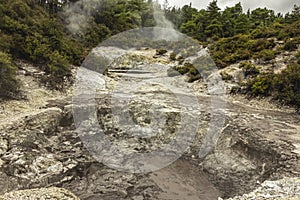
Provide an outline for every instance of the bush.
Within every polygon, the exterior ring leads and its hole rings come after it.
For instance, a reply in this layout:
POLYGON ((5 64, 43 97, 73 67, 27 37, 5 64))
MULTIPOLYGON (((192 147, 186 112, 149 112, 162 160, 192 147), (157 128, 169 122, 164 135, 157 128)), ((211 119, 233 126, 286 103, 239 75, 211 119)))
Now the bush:
POLYGON ((69 63, 66 57, 59 54, 59 52, 55 51, 54 52, 48 55, 49 62, 45 70, 47 74, 47 76, 43 78, 43 82, 45 82, 48 87, 55 89, 60 90, 64 89, 67 85, 66 83, 72 81, 71 78, 72 77, 70 64, 69 63))
POLYGON ((251 80, 246 83, 246 93, 253 95, 259 95, 266 96, 270 95, 274 97, 272 98, 285 104, 292 105, 298 108, 299 110, 300 106, 300 64, 296 63, 297 62, 293 62, 288 65, 287 69, 283 70, 281 74, 263 74, 251 80))
POLYGON ((266 60, 270 60, 275 58, 275 53, 271 51, 276 45, 273 39, 272 40, 260 39, 254 39, 256 40, 251 39, 249 35, 242 35, 240 34, 233 37, 221 39, 213 44, 210 48, 211 53, 214 60, 218 68, 223 68, 229 65, 240 61, 245 60, 252 58, 263 58, 266 60))
POLYGON ((198 80, 202 79, 202 76, 199 74, 195 75, 193 75, 189 76, 188 82, 191 83, 198 80))
POLYGON ((284 50, 289 51, 293 51, 297 49, 300 42, 300 37, 296 37, 298 38, 291 39, 287 41, 283 47, 284 50))
POLYGON ((242 68, 243 71, 245 76, 247 77, 248 76, 258 75, 259 73, 259 69, 258 69, 252 64, 248 62, 241 62, 239 66, 241 68, 242 68))
POLYGON ((175 68, 176 70, 176 72, 177 70, 179 74, 180 73, 182 75, 187 74, 189 72, 189 68, 185 66, 179 66, 175 68))
POLYGON ((170 55, 170 60, 175 61, 176 59, 176 55, 177 57, 176 53, 172 52, 170 55))
POLYGON ((256 96, 258 95, 262 95, 265 96, 270 95, 270 91, 272 86, 272 80, 271 75, 267 74, 269 75, 264 75, 257 77, 254 79, 249 81, 246 85, 247 85, 247 89, 248 93, 249 93, 256 96))
POLYGON ((300 50, 295 54, 296 59, 297 59, 296 61, 299 65, 300 63, 300 50))
POLYGON ((11 56, 9 54, 2 52, 0 52, 0 98, 6 99, 9 98, 14 98, 15 96, 18 92, 18 83, 15 77, 17 68, 12 64, 11 56))
POLYGON ((300 108, 300 64, 293 62, 288 65, 287 69, 286 69, 280 74, 274 76, 273 81, 274 94, 274 98, 284 103, 294 105, 298 108, 300 108))
POLYGON ((259 39, 255 41, 251 44, 250 45, 250 50, 253 52, 258 52, 268 49, 273 49, 276 45, 273 39, 271 40, 261 39, 259 39))
POLYGON ((280 29, 280 32, 277 38, 281 40, 283 40, 296 37, 300 35, 300 20, 297 21, 291 24, 286 24, 286 26, 284 28, 280 29))
POLYGON ((232 78, 234 77, 226 72, 222 71, 220 74, 222 78, 222 80, 226 80, 224 81, 228 80, 227 81, 234 79, 232 78))
POLYGON ((178 74, 185 75, 185 74, 189 77, 188 82, 193 82, 202 78, 202 77, 199 72, 194 66, 193 64, 187 62, 182 66, 175 66, 168 70, 168 76, 171 76, 169 77, 180 75, 178 74))
POLYGON ((161 55, 161 56, 167 53, 168 51, 165 49, 157 49, 156 51, 156 55, 161 55))
POLYGON ((265 61, 269 61, 275 59, 276 56, 274 51, 273 50, 269 50, 268 49, 264 50, 255 54, 254 57, 255 58, 260 58, 264 60, 265 61))
POLYGON ((105 25, 101 24, 97 24, 93 22, 92 22, 88 28, 85 34, 84 35, 84 43, 86 47, 96 47, 101 42, 105 39, 109 37, 111 34, 111 32, 105 25))
MULTIPOLYGON (((278 35, 278 30, 274 29, 278 27, 273 28, 271 27, 263 27, 265 28, 260 28, 254 29, 251 33, 251 37, 255 39, 262 38, 267 38, 274 37, 278 35)), ((277 26, 280 26, 280 24, 277 24, 277 26)))

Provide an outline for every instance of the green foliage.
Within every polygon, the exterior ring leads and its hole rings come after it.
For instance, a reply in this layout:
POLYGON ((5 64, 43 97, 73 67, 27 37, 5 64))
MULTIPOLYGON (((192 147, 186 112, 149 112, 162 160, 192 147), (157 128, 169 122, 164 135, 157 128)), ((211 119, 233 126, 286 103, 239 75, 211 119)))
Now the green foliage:
POLYGON ((261 76, 263 77, 258 77, 256 78, 252 81, 248 83, 248 90, 249 90, 251 94, 256 95, 263 95, 265 96, 270 94, 270 90, 272 85, 272 81, 271 76, 261 76))
POLYGON ((112 34, 116 34, 125 31, 136 28, 142 25, 148 26, 154 23, 153 16, 153 11, 152 13, 153 8, 151 4, 147 4, 142 0, 130 0, 132 1, 124 0, 103 0, 95 10, 99 10, 93 13, 93 19, 96 24, 100 24, 104 25, 109 29, 112 34))
POLYGON ((274 51, 272 50, 266 49, 264 50, 263 50, 259 52, 256 53, 256 55, 255 53, 253 57, 256 58, 260 58, 264 60, 265 61, 270 61, 274 59, 275 59, 276 56, 274 51))
POLYGON ((270 25, 274 21, 276 17, 273 10, 270 10, 266 8, 257 8, 251 12, 251 20, 254 26, 266 26, 270 25))
POLYGON ((109 37, 111 35, 111 31, 103 24, 97 24, 93 22, 92 22, 86 31, 83 37, 84 43, 86 47, 94 47, 96 46, 105 39, 109 37))
POLYGON ((170 60, 175 61, 176 59, 177 54, 173 52, 170 54, 170 60))
POLYGON ((184 66, 176 66, 172 68, 175 70, 180 74, 183 75, 188 73, 190 69, 188 67, 184 66))
POLYGON ((156 55, 163 55, 167 53, 168 51, 165 49, 157 49, 156 51, 156 55))
POLYGON ((297 38, 290 39, 287 41, 283 47, 284 50, 289 51, 293 51, 297 49, 300 43, 300 37, 295 37, 297 38))
POLYGON ((185 73, 188 77, 188 82, 193 82, 197 80, 202 79, 202 77, 198 70, 199 69, 196 69, 194 65, 188 62, 187 62, 182 66, 175 66, 168 70, 168 76, 171 76, 169 77, 180 75, 178 74, 185 75, 185 73))
POLYGON ((280 40, 285 40, 296 37, 300 35, 300 20, 299 20, 297 21, 296 21, 292 23, 290 23, 284 24, 284 28, 281 28, 279 31, 279 33, 277 37, 280 40))
POLYGON ((48 86, 55 89, 60 90, 64 89, 68 84, 66 84, 72 81, 71 76, 71 72, 70 65, 66 57, 61 55, 58 51, 55 51, 48 55, 49 64, 48 62, 46 69, 45 67, 45 72, 48 74, 43 80, 46 84, 48 86), (57 84, 57 83, 61 83, 62 84, 57 84))
POLYGON ((287 13, 285 17, 287 22, 290 23, 297 21, 299 21, 300 19, 300 6, 294 5, 294 7, 291 13, 287 13))
POLYGON ((249 44, 251 41, 248 35, 236 35, 236 36, 229 38, 225 38, 221 39, 213 44, 211 48, 212 57, 219 68, 223 68, 230 64, 232 64, 240 60, 242 60, 249 59, 251 56, 251 52, 247 49, 249 49, 249 44))
POLYGON ((222 78, 222 80, 227 81, 228 80, 232 80, 234 77, 226 72, 224 71, 223 70, 220 74, 222 78))
POLYGON ((269 40, 263 39, 259 39, 257 40, 256 40, 249 42, 249 47, 252 52, 258 52, 268 49, 272 49, 277 45, 275 44, 273 39, 269 40))
POLYGON ((69 64, 80 65, 83 59, 84 50, 81 44, 67 35, 61 22, 58 18, 52 17, 41 7, 37 4, 31 1, 11 0, 13 1, 0 2, 0 12, 1 20, 0 27, 0 34, 4 38, 0 40, 6 40, 6 44, 1 47, 1 50, 12 53, 13 57, 27 60, 39 65, 44 69, 47 75, 45 78, 50 79, 46 82, 53 83, 48 85, 55 88, 60 88, 63 83, 63 76, 69 76, 69 64))
POLYGON ((269 40, 263 39, 253 39, 248 35, 239 34, 232 37, 227 38, 223 38, 213 44, 210 48, 211 54, 212 52, 212 57, 219 68, 223 68, 240 61, 245 60, 252 58, 261 58, 266 61, 271 60, 275 58, 275 52, 272 50, 276 45, 273 39, 269 40))
MULTIPOLYGON (((279 31, 280 28, 276 27, 278 28, 270 27, 260 27, 251 31, 251 37, 255 39, 263 38, 267 38, 276 37, 278 35, 279 31)), ((281 27, 280 23, 279 25, 278 23, 277 25, 281 27)), ((275 24, 274 25, 275 27, 275 24)))
POLYGON ((249 94, 256 95, 261 95, 266 96, 271 95, 275 99, 283 103, 295 106, 299 109, 300 107, 300 64, 295 62, 291 62, 288 66, 282 73, 278 74, 263 74, 247 82, 246 89, 249 94))
MULTIPOLYGON (((298 50, 296 54, 295 53, 295 57, 299 60, 297 61, 298 63, 300 60, 300 50, 298 50)), ((300 64, 300 63, 299 63, 299 64, 300 64)))
POLYGON ((285 103, 297 106, 299 109, 300 107, 300 64, 298 63, 292 62, 294 63, 290 63, 286 70, 285 70, 280 74, 274 76, 273 81, 274 94, 274 98, 284 103, 285 103))
POLYGON ((292 13, 288 13, 285 17, 279 12, 276 16, 274 11, 266 8, 258 8, 253 10, 249 10, 244 14, 241 3, 238 3, 231 7, 226 7, 222 12, 218 6, 217 1, 211 1, 206 9, 198 10, 187 5, 182 8, 169 7, 171 8, 166 8, 167 18, 172 21, 180 31, 194 38, 204 42, 210 41, 213 37, 215 39, 225 37, 232 37, 238 34, 247 34, 251 33, 251 37, 254 39, 263 38, 276 37, 280 36, 286 38, 285 33, 284 32, 292 33, 293 37, 297 34, 294 34, 300 30, 299 25, 292 23, 299 23, 300 16, 299 11, 299 6, 295 6, 292 13), (290 31, 285 31, 281 30, 286 26, 289 26, 290 31))
POLYGON ((15 77, 16 73, 16 68, 12 63, 11 56, 8 54, 0 51, 0 98, 5 99, 9 98, 13 98, 18 91, 18 85, 17 81, 15 77))
POLYGON ((245 76, 247 77, 248 76, 254 76, 259 74, 260 72, 258 68, 249 62, 241 62, 239 65, 240 69, 241 67, 243 71, 245 76))

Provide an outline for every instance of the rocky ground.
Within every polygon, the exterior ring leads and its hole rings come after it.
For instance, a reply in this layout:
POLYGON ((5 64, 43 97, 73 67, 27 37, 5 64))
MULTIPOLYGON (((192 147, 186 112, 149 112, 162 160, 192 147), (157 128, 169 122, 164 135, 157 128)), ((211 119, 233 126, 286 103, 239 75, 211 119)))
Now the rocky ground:
MULTIPOLYGON (((111 141, 116 142, 126 151, 143 153, 156 150, 174 140, 183 116, 196 122, 198 128, 190 148, 185 149, 182 157, 167 167, 154 172, 142 173, 130 173, 117 170, 98 162, 89 151, 91 147, 85 146, 73 122, 72 111, 72 92, 62 93, 51 91, 39 85, 35 77, 39 72, 29 65, 21 63, 23 69, 19 75, 27 100, 5 102, 1 103, 0 120, 0 188, 0 198, 9 199, 13 196, 32 197, 45 194, 45 199, 59 195, 66 195, 65 199, 77 199, 72 194, 60 189, 51 189, 51 187, 63 188, 72 192, 81 199, 123 199, 128 200, 157 199, 216 199, 244 195, 233 199, 284 199, 299 198, 300 157, 300 116, 289 109, 281 109, 273 105, 252 103, 238 96, 229 96, 226 101, 226 106, 221 108, 224 113, 224 125, 219 139, 211 141, 217 145, 209 151, 207 156, 199 157, 199 152, 207 140, 207 136, 212 117, 211 110, 211 98, 207 93, 207 87, 203 81, 187 83, 184 76, 167 77, 166 71, 177 62, 169 60, 169 56, 155 56, 155 51, 150 49, 131 52, 112 65, 106 76, 99 75, 103 87, 97 91, 96 97, 98 120, 106 135, 111 141), (114 114, 123 112, 127 111, 132 119, 139 127, 134 130, 114 119, 114 114), (141 137, 140 133, 153 133, 159 133, 154 137, 141 137), (194 96, 199 103, 199 106, 189 105, 194 96), (185 100, 179 104, 176 100, 176 96, 185 100), (164 119, 166 123, 160 127, 160 119, 164 119), (196 95, 190 96, 189 90, 194 91, 196 95), (135 84, 147 80, 147 84, 135 84), (279 180, 274 182, 263 182, 267 180, 279 180), (172 85, 167 89, 161 85, 172 85), (39 190, 26 190, 35 188, 43 188, 39 190), (122 99, 130 99, 125 104, 122 99), (132 94, 135 98, 127 98, 132 94)), ((125 167, 131 164, 129 157, 123 157, 122 161, 125 167)), ((190 126, 184 127, 187 132, 194 127, 190 126)), ((95 134, 91 131, 87 136, 93 138, 95 134)), ((178 139, 190 140, 186 136, 178 139)))
POLYGON ((31 200, 36 199, 36 200, 40 199, 47 200, 59 199, 68 200, 78 200, 80 199, 70 192, 64 189, 60 188, 51 187, 49 188, 34 189, 28 190, 15 191, 13 192, 7 193, 0 197, 1 200, 31 200))
POLYGON ((232 198, 227 199, 230 200, 240 200, 261 199, 267 199, 288 200, 298 200, 300 197, 299 198, 300 192, 300 179, 298 178, 284 178, 286 179, 282 179, 275 181, 266 181, 259 186, 259 187, 252 192, 248 194, 245 194, 241 196, 237 196, 232 198))

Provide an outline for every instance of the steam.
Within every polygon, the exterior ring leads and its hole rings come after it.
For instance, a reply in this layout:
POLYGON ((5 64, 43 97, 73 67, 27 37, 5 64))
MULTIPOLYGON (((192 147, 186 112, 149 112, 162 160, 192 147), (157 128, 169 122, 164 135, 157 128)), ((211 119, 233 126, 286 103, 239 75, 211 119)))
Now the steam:
MULTIPOLYGON (((64 18, 66 19, 67 25, 68 30, 75 35, 84 34, 85 30, 88 28, 90 23, 92 19, 92 14, 95 12, 99 12, 100 5, 102 4, 103 0, 80 0, 76 2, 68 5, 70 6, 65 7, 63 14, 64 18)), ((153 7, 154 13, 153 13, 156 24, 155 31, 154 35, 156 40, 161 40, 174 41, 178 40, 179 36, 174 27, 172 23, 166 17, 164 12, 161 8, 158 2, 154 2, 153 7)))
POLYGON ((71 4, 67 7, 66 7, 63 14, 68 24, 67 27, 70 32, 76 35, 77 34, 82 34, 88 28, 93 11, 94 13, 98 9, 102 1, 103 0, 81 0, 71 4))
POLYGON ((177 41, 179 37, 179 35, 175 29, 173 24, 167 19, 164 12, 160 7, 160 5, 156 2, 157 3, 153 3, 154 17, 156 24, 154 35, 156 40, 162 40, 173 41, 177 41))

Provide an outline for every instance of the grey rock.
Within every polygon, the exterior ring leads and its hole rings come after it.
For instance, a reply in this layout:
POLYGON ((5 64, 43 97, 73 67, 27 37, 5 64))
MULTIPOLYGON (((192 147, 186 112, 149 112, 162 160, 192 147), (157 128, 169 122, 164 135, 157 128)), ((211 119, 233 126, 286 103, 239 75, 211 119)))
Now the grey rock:
POLYGON ((66 190, 61 188, 52 187, 50 188, 44 188, 38 189, 24 190, 7 193, 1 196, 0 197, 1 200, 51 200, 55 199, 66 200, 80 200, 80 199, 70 192, 66 190))

